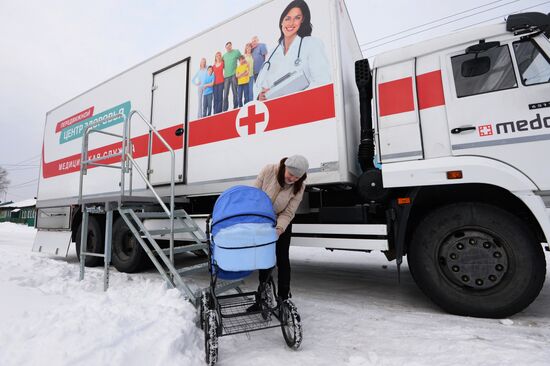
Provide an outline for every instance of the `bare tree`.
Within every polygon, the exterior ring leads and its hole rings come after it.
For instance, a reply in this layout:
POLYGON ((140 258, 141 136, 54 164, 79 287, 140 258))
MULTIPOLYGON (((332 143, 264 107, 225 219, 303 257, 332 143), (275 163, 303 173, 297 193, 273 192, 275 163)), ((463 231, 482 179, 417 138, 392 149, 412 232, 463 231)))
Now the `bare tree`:
POLYGON ((6 192, 10 182, 8 178, 8 171, 2 167, 0 165, 0 193, 2 193, 6 192))

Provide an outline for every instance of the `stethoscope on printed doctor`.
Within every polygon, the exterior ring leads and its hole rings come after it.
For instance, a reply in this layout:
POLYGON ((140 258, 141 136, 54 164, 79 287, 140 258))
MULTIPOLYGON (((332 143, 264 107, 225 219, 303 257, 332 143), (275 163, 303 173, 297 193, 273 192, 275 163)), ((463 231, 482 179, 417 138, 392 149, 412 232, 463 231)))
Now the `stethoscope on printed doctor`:
MULTIPOLYGON (((294 62, 295 66, 299 66, 300 65, 302 61, 300 57, 301 52, 301 48, 303 39, 303 37, 300 37, 300 41, 297 58, 296 58, 294 62)), ((273 56, 276 52, 279 47, 281 46, 281 42, 279 42, 277 46, 268 59, 264 64, 262 67, 262 68, 266 66, 267 64, 267 70, 269 70, 271 65, 270 61, 273 56)))

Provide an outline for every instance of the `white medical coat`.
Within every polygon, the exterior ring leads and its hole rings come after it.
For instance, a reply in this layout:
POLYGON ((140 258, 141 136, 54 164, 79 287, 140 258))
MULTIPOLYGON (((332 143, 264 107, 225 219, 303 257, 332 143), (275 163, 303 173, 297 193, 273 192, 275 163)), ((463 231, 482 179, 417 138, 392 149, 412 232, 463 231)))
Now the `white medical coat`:
POLYGON ((254 98, 255 100, 263 88, 271 88, 273 83, 290 72, 303 70, 310 83, 309 88, 329 83, 331 80, 331 73, 330 66, 325 51, 323 42, 319 39, 311 36, 303 37, 297 36, 293 41, 286 55, 284 53, 284 46, 282 43, 271 53, 269 62, 264 64, 254 84, 254 98), (298 57, 298 52, 301 62, 297 66, 295 62, 298 57), (301 38, 302 39, 301 51, 299 52, 301 38))

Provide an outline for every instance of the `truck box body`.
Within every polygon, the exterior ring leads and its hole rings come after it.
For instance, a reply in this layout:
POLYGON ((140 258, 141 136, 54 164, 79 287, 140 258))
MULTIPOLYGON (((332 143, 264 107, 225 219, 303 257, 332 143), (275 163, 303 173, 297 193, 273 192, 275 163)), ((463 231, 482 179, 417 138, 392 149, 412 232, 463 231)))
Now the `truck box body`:
MULTIPOLYGON (((137 110, 147 117, 176 151, 176 179, 178 195, 215 194, 232 185, 251 181, 265 164, 277 162, 284 156, 300 154, 308 157, 310 164, 309 182, 317 184, 349 182, 359 173, 353 153, 358 142, 358 125, 354 121, 358 108, 353 70, 353 62, 362 56, 344 5, 339 1, 317 1, 309 3, 313 28, 312 37, 320 48, 312 55, 307 50, 305 41, 300 56, 303 70, 310 63, 316 63, 319 54, 324 55, 328 67, 320 81, 311 80, 309 88, 263 102, 253 101, 243 108, 231 109, 233 95, 229 95, 229 109, 225 112, 198 119, 198 87, 192 82, 203 57, 212 66, 217 50, 225 54, 224 45, 229 42, 242 53, 245 45, 255 35, 268 47, 268 55, 276 49, 280 31, 278 26, 279 16, 288 2, 275 0, 267 2, 230 20, 212 28, 110 79, 47 113, 44 135, 43 158, 38 195, 39 207, 75 203, 78 194, 82 136, 87 125, 99 121, 98 129, 122 135, 122 121, 131 110, 137 110), (181 127, 185 132, 179 136, 174 133, 181 127)), ((148 152, 149 130, 135 117, 131 122, 132 152, 144 171, 149 170, 149 178, 155 187, 170 183, 169 153, 156 139, 148 152)), ((83 195, 89 197, 119 191, 120 172, 114 169, 89 169, 83 185, 83 195)), ((120 151, 121 144, 118 138, 91 133, 88 156, 97 157, 120 151)), ((138 177, 132 181, 134 191, 145 190, 145 184, 138 177)), ((112 158, 101 163, 113 164, 120 159, 112 158)), ((260 75, 266 71, 268 65, 264 65, 260 75)))
MULTIPOLYGON (((190 235, 181 219, 175 226, 174 213, 194 215, 191 221, 203 226, 219 193, 237 184, 251 184, 263 166, 294 154, 304 155, 309 161, 307 191, 293 222, 291 245, 355 251, 381 250, 399 266, 405 254, 416 283, 435 303, 453 314, 502 318, 523 310, 539 295, 547 272, 542 244, 550 239, 550 171, 545 156, 550 147, 550 16, 539 13, 512 14, 506 23, 465 30, 379 55, 371 65, 364 60, 343 0, 318 0, 308 2, 314 32, 295 38, 286 52, 278 40, 284 30, 288 34, 292 26, 283 27, 289 0, 271 0, 216 26, 124 72, 47 113, 39 183, 36 249, 65 254, 71 239, 86 244, 84 226, 95 244, 86 249, 96 256, 110 258, 109 234, 113 227, 113 263, 120 271, 135 272, 149 259, 156 259, 147 243, 130 239, 169 240, 172 265, 175 239, 184 253, 190 235), (242 52, 254 36, 267 46, 267 56, 256 79, 252 97, 234 108, 234 91, 222 102, 228 110, 200 108, 209 98, 200 97, 200 64, 213 65, 216 52, 226 53, 226 42, 242 52), (125 122, 130 125, 131 154, 151 184, 150 189, 137 174, 123 181, 121 171, 88 165, 81 185, 80 165, 84 131, 90 126, 88 159, 109 157, 99 163, 120 169, 122 138, 98 133, 122 135, 125 122), (170 211, 162 203, 152 208, 142 196, 154 195, 171 199, 170 211), (154 134, 157 130, 175 152, 175 178, 171 180, 171 154, 154 134), (136 110, 153 123, 151 131, 136 110), (172 182, 179 205, 175 211, 172 182), (128 229, 133 220, 140 227, 128 229)), ((227 73, 222 89, 233 89, 227 73)), ((246 70, 244 63, 234 71, 246 70)))

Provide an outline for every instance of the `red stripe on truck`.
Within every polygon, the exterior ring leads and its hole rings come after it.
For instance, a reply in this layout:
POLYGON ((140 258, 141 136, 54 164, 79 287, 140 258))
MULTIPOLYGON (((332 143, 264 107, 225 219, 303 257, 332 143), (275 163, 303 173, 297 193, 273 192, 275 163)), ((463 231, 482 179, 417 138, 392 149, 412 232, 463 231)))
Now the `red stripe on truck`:
MULTIPOLYGON (((265 132, 323 120, 335 117, 334 91, 333 84, 331 84, 271 100, 264 101, 264 104, 267 108, 269 112, 269 120, 265 132)), ((193 147, 225 140, 237 138, 240 136, 237 130, 237 117, 239 109, 230 111, 190 122, 189 127, 189 147, 193 147)))
MULTIPOLYGON (((405 78, 379 84, 378 90, 379 92, 379 100, 380 116, 383 117, 415 110, 412 77, 405 78)), ((419 75, 416 78, 418 94, 418 103, 420 110, 445 105, 445 101, 442 82, 441 70, 434 71, 419 75)))
POLYGON ((416 108, 414 106, 413 91, 412 78, 409 77, 379 84, 378 90, 379 92, 379 100, 380 116, 387 116, 412 111, 416 108))
POLYGON ((287 97, 276 99, 266 103, 270 112, 270 117, 268 126, 266 127, 266 131, 270 131, 308 123, 319 121, 335 117, 335 110, 333 84, 313 89, 287 97))
MULTIPOLYGON (((324 120, 335 117, 334 88, 331 84, 263 102, 269 112, 269 120, 265 132, 324 120)), ((189 122, 189 147, 198 146, 239 137, 237 130, 237 116, 240 110, 236 109, 231 111, 189 122)), ((42 155, 42 176, 47 178, 79 171, 81 154, 77 154, 50 162, 44 162, 44 149, 42 155)), ((180 124, 158 131, 174 150, 183 149, 183 136, 176 136, 175 131, 183 126, 180 124)), ((148 134, 132 138, 134 158, 147 157, 148 134)), ((115 143, 89 151, 89 159, 118 153, 121 149, 121 143, 115 143)), ((154 136, 152 154, 167 152, 166 148, 154 136)), ((120 157, 115 157, 98 162, 102 164, 114 164, 120 162, 120 157)), ((251 131, 255 131, 251 124, 251 131)), ((89 169, 94 167, 89 165, 89 169)))
POLYGON ((438 106, 445 105, 445 101, 442 82, 441 71, 438 70, 417 76, 418 101, 420 110, 438 106))
MULTIPOLYGON (((42 174, 44 178, 48 178, 80 171, 80 166, 81 154, 77 154, 50 162, 46 163, 44 158, 44 148, 42 151, 42 174)), ((175 131, 183 126, 181 124, 158 131, 161 135, 174 150, 183 148, 183 136, 176 136, 175 131)), ((133 158, 139 158, 149 155, 147 151, 149 135, 145 134, 131 139, 133 148, 133 158)), ((88 152, 88 159, 96 158, 113 154, 120 153, 122 146, 122 142, 112 144, 93 149, 88 152)), ((153 154, 166 152, 167 148, 155 137, 153 140, 153 154)), ((97 162, 103 164, 114 164, 120 162, 120 157, 113 157, 97 162)), ((88 170, 94 168, 94 166, 88 166, 88 170)))

